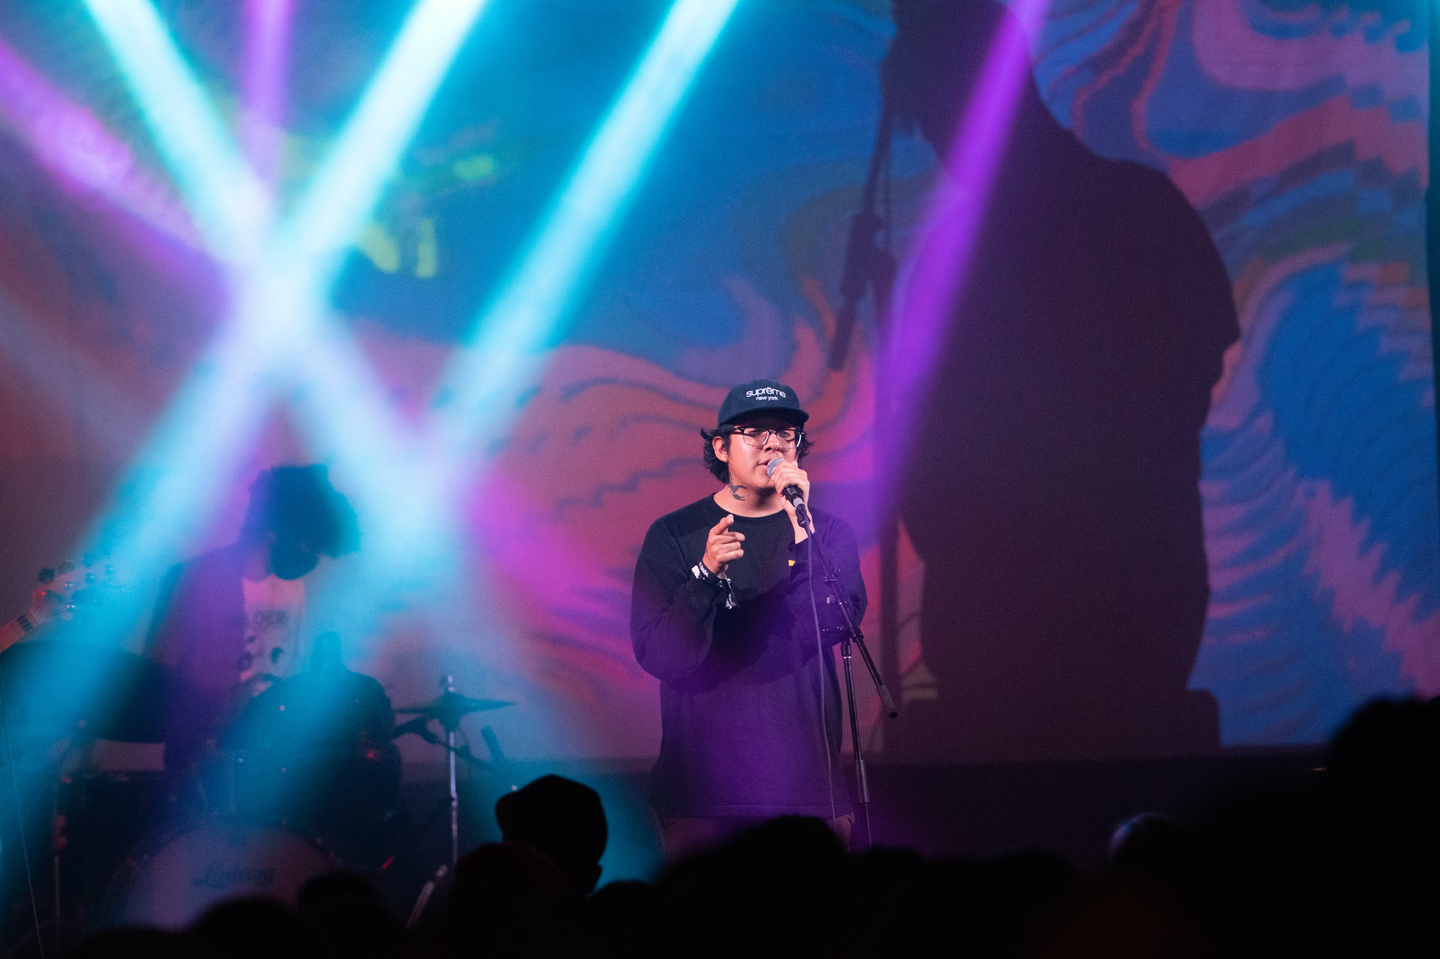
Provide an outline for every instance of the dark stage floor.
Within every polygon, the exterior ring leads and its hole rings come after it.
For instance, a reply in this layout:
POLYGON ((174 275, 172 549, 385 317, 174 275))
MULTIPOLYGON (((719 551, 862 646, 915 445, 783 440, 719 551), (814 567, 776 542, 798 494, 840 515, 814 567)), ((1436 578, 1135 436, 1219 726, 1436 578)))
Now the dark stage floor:
MULTIPOLYGON (((877 845, 911 847, 929 856, 987 856, 1030 846, 1057 852, 1085 871, 1103 865, 1109 836, 1116 825, 1138 812, 1160 812, 1191 820, 1235 792, 1304 778, 1324 760, 1318 748, 1280 751, 1236 751, 1205 757, 1112 761, 911 765, 869 763, 874 837, 877 845)), ((640 762, 516 764, 521 782, 552 771, 585 782, 601 793, 612 830, 602 880, 654 877, 661 863, 659 836, 647 805, 648 763, 640 762)), ((492 811, 498 785, 477 779, 463 785, 462 798, 466 812, 462 826, 462 848, 498 837, 492 811)), ((411 769, 405 795, 413 814, 422 815, 444 801, 444 786, 438 768, 411 769)), ((425 836, 423 855, 444 856, 448 820, 441 816, 425 836)))
MULTIPOLYGON (((914 765, 877 763, 869 765, 875 843, 882 846, 912 848, 929 857, 982 857, 1025 848, 1039 848, 1060 854, 1084 872, 1103 866, 1109 837, 1116 824, 1139 812, 1162 812, 1191 822, 1236 792, 1303 782, 1324 759, 1319 748, 1286 751, 1236 752, 1207 757, 1120 761, 914 765)), ((63 856, 68 924, 73 932, 103 921, 117 901, 110 899, 127 853, 144 849, 129 806, 149 795, 144 777, 99 782, 113 790, 114 811, 105 791, 85 794, 100 805, 69 825, 76 846, 63 856)), ((396 912, 408 914, 427 879, 449 859, 449 808, 443 765, 408 764, 401 794, 406 812, 382 849, 343 864, 369 872, 388 856, 389 866, 373 873, 396 912)), ((658 831, 647 804, 649 761, 516 763, 513 779, 522 784, 549 772, 587 782, 601 794, 611 829, 601 880, 653 879, 663 866, 658 831)), ((493 814, 495 800, 508 785, 481 775, 461 782, 461 851, 500 838, 493 814)), ((27 934, 33 923, 15 842, 6 847, 7 907, 0 915, 0 938, 9 943, 27 934)), ((48 791, 32 809, 31 864, 43 895, 49 890, 48 791)), ((181 874, 157 867, 156 876, 173 881, 181 874)), ((429 910, 440 908, 446 890, 443 882, 429 910)), ((47 902, 41 914, 54 914, 47 902)))

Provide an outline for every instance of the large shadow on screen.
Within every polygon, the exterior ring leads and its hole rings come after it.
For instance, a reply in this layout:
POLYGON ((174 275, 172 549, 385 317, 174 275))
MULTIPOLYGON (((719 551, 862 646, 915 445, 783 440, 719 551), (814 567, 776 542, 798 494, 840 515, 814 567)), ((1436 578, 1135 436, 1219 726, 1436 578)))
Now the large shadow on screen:
MULTIPOLYGON (((1206 227, 1175 186, 1157 170, 1098 158, 1054 120, 1031 82, 1025 92, 940 368, 926 401, 902 506, 906 527, 926 566, 922 619, 924 661, 937 678, 938 699, 913 702, 886 736, 887 754, 906 759, 1021 760, 1198 754, 1218 748, 1218 714, 1213 696, 1186 688, 1202 635, 1209 593, 1201 517, 1199 435, 1227 345, 1239 336, 1229 280, 1206 227)), ((886 64, 886 94, 940 153, 946 150, 1001 10, 987 0, 947 3, 898 1, 898 34, 886 64)))

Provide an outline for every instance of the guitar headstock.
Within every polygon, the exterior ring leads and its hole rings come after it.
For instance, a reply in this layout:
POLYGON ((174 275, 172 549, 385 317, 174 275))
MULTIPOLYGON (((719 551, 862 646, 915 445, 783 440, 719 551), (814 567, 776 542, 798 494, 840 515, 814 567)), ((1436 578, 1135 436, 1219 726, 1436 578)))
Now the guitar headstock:
POLYGON ((79 609, 100 601, 106 593, 116 587, 116 576, 114 568, 107 557, 95 557, 85 555, 85 565, 79 566, 67 560, 55 567, 42 569, 37 577, 41 585, 32 591, 28 613, 37 623, 50 619, 69 619, 79 609))

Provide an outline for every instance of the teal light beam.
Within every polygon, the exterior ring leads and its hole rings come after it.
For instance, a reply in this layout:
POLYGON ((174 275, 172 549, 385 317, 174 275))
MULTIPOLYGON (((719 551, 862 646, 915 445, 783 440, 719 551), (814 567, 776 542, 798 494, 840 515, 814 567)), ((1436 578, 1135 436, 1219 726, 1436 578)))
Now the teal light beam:
MULTIPOLYGON (((424 448, 406 447, 395 468, 408 472, 408 495, 400 501, 404 521, 391 528, 396 537, 369 571, 374 580, 360 593, 372 603, 400 588, 462 566, 450 559, 460 544, 445 518, 463 514, 459 499, 463 482, 470 478, 471 451, 505 429, 515 405, 507 400, 525 386, 543 361, 542 347, 564 321, 568 306, 593 267, 699 69, 737 4, 735 0, 677 0, 562 188, 557 193, 528 250, 490 305, 478 314, 464 348, 448 366, 429 427, 424 448)), ((444 587, 431 578, 429 587, 444 587)))
POLYGON ((424 0, 413 10, 307 192, 277 249, 283 257, 302 250, 312 255, 331 256, 345 252, 364 226, 401 154, 410 141, 435 93, 487 0, 424 0))
POLYGON ((681 102, 737 4, 737 0, 676 0, 652 43, 550 209, 536 239, 503 288, 475 323, 466 348, 449 366, 440 395, 438 437, 451 464, 458 465, 508 427, 516 393, 529 383, 543 362, 543 347, 563 323, 567 309, 603 250, 681 102))
POLYGON ((326 298, 348 250, 369 217, 388 178, 487 0, 424 0, 413 11, 293 215, 271 247, 273 272, 300 271, 305 325, 287 330, 292 381, 299 384, 292 401, 308 434, 339 453, 338 467, 368 524, 367 539, 374 549, 395 555, 412 574, 421 569, 414 557, 449 555, 454 529, 438 512, 439 503, 426 493, 418 428, 408 428, 393 415, 376 383, 380 380, 352 339, 327 322, 326 298))
MULTIPOLYGON (((119 541, 126 558, 142 573, 157 569, 165 552, 198 516, 214 506, 215 485, 229 474, 254 435, 264 408, 280 390, 293 387, 298 370, 291 361, 309 345, 323 351, 351 388, 347 396, 311 408, 334 411, 334 417, 307 417, 307 422, 329 424, 328 435, 343 442, 347 436, 369 441, 351 460, 368 458, 377 435, 394 437, 401 432, 379 400, 368 368, 344 369, 364 360, 357 350, 335 350, 332 339, 316 340, 324 297, 340 258, 305 256, 322 248, 337 248, 364 223, 484 0, 423 0, 413 10, 298 209, 281 231, 266 231, 253 203, 212 203, 203 217, 206 238, 219 258, 252 244, 264 251, 230 273, 235 303, 218 339, 188 376, 129 472, 115 501, 89 539, 119 541), (321 243, 298 241, 312 231, 321 243), (342 416, 362 411, 363 423, 342 416)), ((225 177, 264 193, 147 0, 88 0, 97 23, 134 92, 163 156, 180 181, 190 204, 209 204, 211 196, 228 196, 225 177)), ((361 497, 373 502, 397 490, 393 487, 361 497)))

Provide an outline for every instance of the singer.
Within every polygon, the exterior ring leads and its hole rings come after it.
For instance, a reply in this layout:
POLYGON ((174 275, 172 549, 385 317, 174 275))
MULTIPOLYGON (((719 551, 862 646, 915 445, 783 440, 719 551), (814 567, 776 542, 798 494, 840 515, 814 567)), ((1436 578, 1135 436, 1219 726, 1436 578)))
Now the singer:
MULTIPOLYGON (((843 622, 811 556, 812 542, 787 494, 809 501, 810 482, 800 463, 810 448, 803 429, 808 417, 791 386, 762 378, 731 388, 720 408, 715 431, 702 430, 705 465, 724 486, 716 492, 652 523, 635 567, 630 633, 638 663, 661 681, 662 744, 652 776, 651 804, 660 822, 667 859, 720 841, 745 826, 786 813, 824 817, 847 844, 853 815, 839 757, 842 706, 832 647, 842 636, 843 622)), ((855 535, 844 521, 822 510, 809 509, 817 539, 836 571, 857 623, 867 606, 855 535)))

